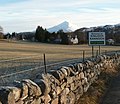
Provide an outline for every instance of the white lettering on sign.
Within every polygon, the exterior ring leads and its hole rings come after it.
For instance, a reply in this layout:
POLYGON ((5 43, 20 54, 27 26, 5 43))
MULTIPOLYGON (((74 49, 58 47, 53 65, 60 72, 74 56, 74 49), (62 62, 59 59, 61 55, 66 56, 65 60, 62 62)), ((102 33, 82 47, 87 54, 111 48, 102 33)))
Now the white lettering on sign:
POLYGON ((89 32, 89 45, 105 45, 105 32, 89 32))

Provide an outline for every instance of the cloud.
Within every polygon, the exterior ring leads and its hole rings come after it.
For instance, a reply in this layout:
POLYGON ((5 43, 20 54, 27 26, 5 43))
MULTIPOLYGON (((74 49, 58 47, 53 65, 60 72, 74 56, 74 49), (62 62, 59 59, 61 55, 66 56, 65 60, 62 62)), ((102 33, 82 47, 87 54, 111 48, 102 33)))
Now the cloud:
POLYGON ((40 25, 46 28, 48 28, 59 23, 65 21, 63 20, 69 21, 81 27, 84 26, 90 26, 108 24, 112 24, 119 23, 120 21, 120 9, 119 4, 120 6, 120 1, 118 0, 111 1, 107 0, 25 0, 25 1, 10 3, 4 5, 0 5, 0 26, 1 24, 6 32, 21 31, 26 31, 31 30, 31 31, 36 28, 36 26, 40 25))

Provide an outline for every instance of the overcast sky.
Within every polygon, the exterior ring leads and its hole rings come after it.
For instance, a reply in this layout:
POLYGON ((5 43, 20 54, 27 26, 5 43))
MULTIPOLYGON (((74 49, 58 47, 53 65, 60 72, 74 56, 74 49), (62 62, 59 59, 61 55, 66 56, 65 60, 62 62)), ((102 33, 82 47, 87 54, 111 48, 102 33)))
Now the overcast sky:
POLYGON ((116 24, 120 23, 120 0, 0 0, 0 27, 1 25, 4 29, 4 32, 11 32, 34 31, 38 25, 45 27, 43 28, 48 28, 58 24, 64 21, 67 21, 79 27, 84 27, 99 26, 103 25, 116 24))

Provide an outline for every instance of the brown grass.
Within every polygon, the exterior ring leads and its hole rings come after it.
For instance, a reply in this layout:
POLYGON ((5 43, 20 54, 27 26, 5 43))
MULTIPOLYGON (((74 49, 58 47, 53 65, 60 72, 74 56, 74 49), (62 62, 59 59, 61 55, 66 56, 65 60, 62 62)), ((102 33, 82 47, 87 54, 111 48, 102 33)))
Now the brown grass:
MULTIPOLYGON (((15 41, 8 41, 4 40, 6 41, 0 41, 0 60, 12 59, 14 58, 23 57, 21 58, 28 57, 35 57, 39 58, 37 59, 38 61, 43 59, 43 53, 46 53, 46 58, 49 60, 59 60, 75 58, 81 58, 82 56, 82 51, 85 50, 86 52, 85 57, 91 56, 91 47, 87 45, 62 45, 54 44, 36 43, 25 42, 15 41)), ((108 83, 110 79, 113 72, 113 70, 111 70, 108 75, 108 72, 104 72, 96 82, 89 88, 88 92, 81 97, 77 104, 98 104, 98 103, 106 90, 109 84, 110 83, 108 83)), ((118 46, 103 46, 102 45, 101 50, 103 53, 105 50, 109 51, 113 51, 120 50, 120 47, 118 46)), ((98 47, 95 47, 95 50, 98 50, 98 47)), ((28 61, 32 61, 34 60, 30 60, 28 61)))
POLYGON ((111 82, 111 81, 113 78, 114 77, 115 77, 118 72, 118 67, 116 68, 117 67, 114 68, 105 70, 105 71, 100 74, 102 75, 100 75, 98 80, 93 83, 88 90, 87 93, 84 94, 79 100, 76 104, 101 104, 102 100, 103 100, 104 96, 107 92, 110 86, 111 82))
MULTIPOLYGON (((91 56, 91 47, 87 45, 61 45, 53 44, 37 43, 24 42, 16 41, 17 42, 13 41, 0 41, 0 59, 9 59, 19 57, 37 56, 43 57, 43 53, 46 53, 48 59, 62 59, 77 58, 82 57, 82 51, 85 50, 86 52, 86 57, 89 56, 91 56)), ((102 52, 106 50, 108 51, 119 50, 120 50, 120 47, 114 46, 102 46, 101 49, 102 52)), ((98 50, 98 47, 96 47, 95 50, 98 50)))

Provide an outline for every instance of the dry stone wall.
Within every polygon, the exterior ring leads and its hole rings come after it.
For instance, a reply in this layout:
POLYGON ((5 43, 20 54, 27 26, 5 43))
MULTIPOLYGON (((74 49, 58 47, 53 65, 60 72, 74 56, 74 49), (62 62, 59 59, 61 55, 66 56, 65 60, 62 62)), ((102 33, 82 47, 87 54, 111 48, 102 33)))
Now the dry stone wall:
POLYGON ((120 65, 120 55, 118 54, 112 54, 110 55, 103 55, 99 56, 92 60, 88 60, 82 63, 76 63, 71 65, 65 66, 63 66, 57 70, 51 70, 46 74, 42 74, 42 78, 37 78, 33 81, 32 81, 29 79, 25 79, 19 82, 19 81, 14 82, 14 85, 12 86, 1 86, 0 89, 0 104, 75 104, 76 101, 82 96, 85 91, 86 93, 88 89, 91 84, 98 79, 102 71, 111 69, 120 65))

